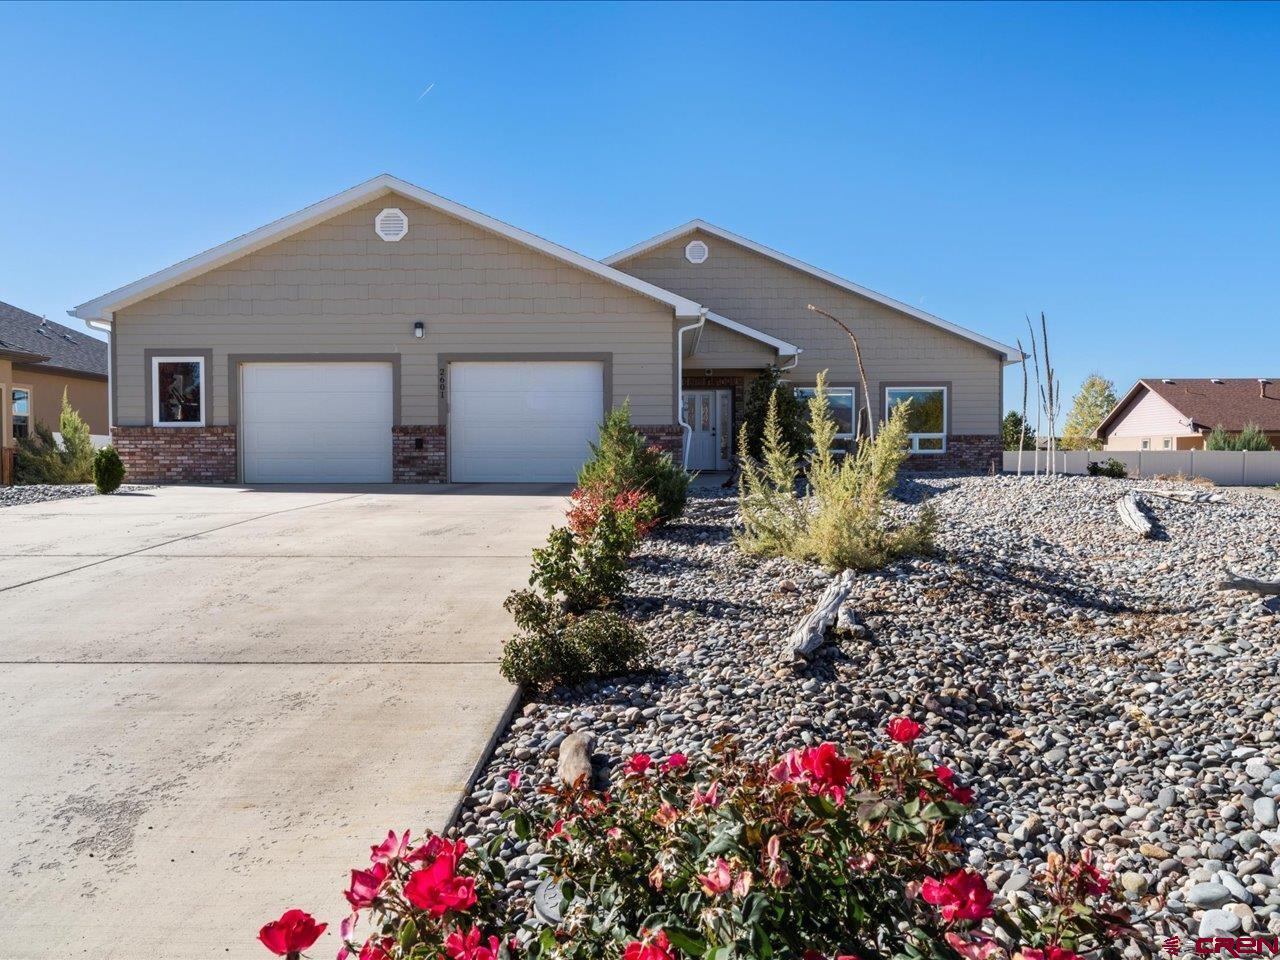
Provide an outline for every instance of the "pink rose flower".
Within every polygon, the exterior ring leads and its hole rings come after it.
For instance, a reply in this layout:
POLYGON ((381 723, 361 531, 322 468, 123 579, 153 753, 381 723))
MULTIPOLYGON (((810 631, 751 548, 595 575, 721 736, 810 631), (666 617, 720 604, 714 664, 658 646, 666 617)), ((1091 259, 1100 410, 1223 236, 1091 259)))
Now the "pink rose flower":
POLYGON ((705 874, 697 877, 705 893, 709 896, 717 896, 723 894, 731 888, 733 881, 731 870, 728 863, 722 858, 718 858, 710 870, 705 874))
POLYGON ((951 922, 958 920, 979 920, 993 915, 990 905, 993 898, 982 877, 971 870, 962 869, 954 872, 941 881, 931 878, 924 879, 921 889, 921 896, 927 902, 938 907, 944 920, 951 922))
POLYGON ((375 863, 371 869, 366 871, 352 870, 349 888, 343 893, 353 910, 357 911, 371 906, 375 901, 390 872, 387 862, 381 861, 375 863))
POLYGON ((625 769, 628 774, 640 776, 645 774, 649 769, 653 762, 651 756, 645 753, 637 753, 631 757, 627 764, 625 769))
POLYGON ((953 932, 948 932, 945 936, 946 941, 951 946, 966 960, 990 960, 990 958, 1003 956, 1004 952, 994 940, 989 937, 979 934, 973 935, 973 940, 967 940, 953 932))
POLYGON ((451 960, 495 960, 500 950, 499 938, 491 935, 485 943, 481 943, 481 931, 474 927, 465 934, 458 930, 453 931, 445 941, 445 952, 451 960))
POLYGON ((371 863, 388 863, 395 859, 404 859, 409 846, 410 831, 406 829, 401 837, 397 837, 395 830, 389 830, 386 838, 382 843, 371 847, 371 863))
POLYGON ((906 716, 892 718, 888 723, 886 729, 891 739, 899 743, 906 744, 915 740, 921 732, 921 726, 906 716))
POLYGON ((974 792, 971 788, 958 785, 954 781, 954 772, 944 765, 935 766, 934 773, 935 778, 953 800, 965 805, 972 804, 974 797, 974 792))
POLYGON ((688 760, 687 756, 678 752, 670 755, 664 762, 662 767, 665 772, 674 772, 685 768, 688 764, 688 760))
POLYGON ((435 917, 439 917, 452 910, 459 912, 469 909, 476 902, 474 878, 462 876, 456 873, 457 863, 466 848, 466 841, 460 840, 454 845, 446 844, 446 849, 426 867, 412 873, 404 888, 404 894, 411 904, 435 917))
POLYGON ((514 769, 508 772, 506 779, 513 790, 518 788, 522 780, 522 773, 518 769, 514 769))

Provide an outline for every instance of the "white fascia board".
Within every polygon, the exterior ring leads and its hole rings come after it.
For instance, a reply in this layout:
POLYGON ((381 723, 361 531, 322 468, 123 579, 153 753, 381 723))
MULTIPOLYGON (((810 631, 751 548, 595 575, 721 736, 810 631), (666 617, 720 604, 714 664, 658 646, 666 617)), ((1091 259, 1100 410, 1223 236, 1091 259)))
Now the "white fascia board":
POLYGON ((707 318, 711 321, 721 326, 774 348, 780 356, 796 356, 803 352, 800 347, 772 336, 749 326, 716 313, 708 311, 707 318))
POLYGON ((255 251, 380 196, 395 193, 469 223, 671 307, 678 319, 696 319, 702 314, 700 305, 567 248, 483 214, 386 173, 176 264, 75 307, 69 314, 83 320, 107 320, 111 313, 255 251))
POLYGON ((1000 354, 1005 364, 1020 363, 1024 355, 1016 348, 987 337, 816 267, 699 219, 695 219, 607 257, 601 261, 612 267, 693 232, 700 231, 742 247, 814 277, 978 344, 1000 354))

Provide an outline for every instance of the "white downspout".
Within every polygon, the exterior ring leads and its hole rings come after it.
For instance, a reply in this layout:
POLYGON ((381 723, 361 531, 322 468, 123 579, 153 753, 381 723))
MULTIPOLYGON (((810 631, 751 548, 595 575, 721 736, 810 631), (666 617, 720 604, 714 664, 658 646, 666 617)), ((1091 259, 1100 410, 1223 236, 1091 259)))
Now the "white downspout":
POLYGON ((704 307, 700 312, 700 317, 698 321, 680 328, 677 332, 676 342, 677 420, 679 425, 682 429, 682 468, 687 470, 688 448, 691 441, 692 427, 684 418, 683 395, 683 338, 684 334, 695 329, 700 330, 705 325, 708 309, 704 307))
MULTIPOLYGON (((112 373, 112 356, 114 348, 113 339, 113 324, 114 316, 109 320, 104 319, 100 320, 88 319, 83 321, 87 327, 107 334, 107 370, 108 374, 107 395, 107 429, 109 438, 114 421, 114 412, 112 373)), ((74 310, 67 310, 67 315, 74 318, 78 318, 74 310)))

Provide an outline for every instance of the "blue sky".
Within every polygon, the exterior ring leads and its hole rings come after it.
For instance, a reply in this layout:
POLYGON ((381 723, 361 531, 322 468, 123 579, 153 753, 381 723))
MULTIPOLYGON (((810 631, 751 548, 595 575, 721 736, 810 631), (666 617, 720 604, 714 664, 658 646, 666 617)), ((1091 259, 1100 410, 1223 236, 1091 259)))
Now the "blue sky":
MULTIPOLYGON (((385 170, 595 257, 699 216, 1006 342, 1025 332, 1024 315, 1047 311, 1065 394, 1095 368, 1124 387, 1138 376, 1280 376, 1280 5, 538 5, 0 5, 6 59, 0 113, 0 298, 66 323, 65 309, 385 170)), ((1011 371, 1006 396, 1012 406, 1021 378, 1011 371)))

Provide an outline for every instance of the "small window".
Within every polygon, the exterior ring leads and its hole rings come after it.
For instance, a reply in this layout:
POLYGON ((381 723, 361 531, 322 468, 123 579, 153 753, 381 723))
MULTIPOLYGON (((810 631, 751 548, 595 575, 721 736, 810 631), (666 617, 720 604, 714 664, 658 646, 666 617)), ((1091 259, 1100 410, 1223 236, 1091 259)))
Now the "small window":
POLYGON ((205 371, 203 357, 153 357, 152 364, 153 420, 155 426, 204 426, 206 405, 205 371))
POLYGON ((1141 450, 1150 450, 1151 446, 1151 442, 1150 439, 1143 439, 1141 442, 1141 450))
POLYGON ((911 401, 908 424, 910 449, 912 453, 932 454, 943 453, 946 449, 947 419, 947 388, 940 386, 890 387, 885 389, 885 412, 887 418, 898 404, 911 401))
MULTIPOLYGON (((826 387, 825 392, 829 411, 837 426, 836 439, 852 439, 856 438, 857 422, 856 390, 852 387, 826 387)), ((794 392, 802 406, 804 417, 808 418, 808 403, 816 392, 816 387, 798 387, 794 392)))
POLYGON ((10 393, 12 433, 15 440, 25 438, 30 435, 30 419, 31 397, 30 390, 23 388, 13 388, 10 393))
POLYGON ((1172 448, 1172 442, 1171 438, 1163 438, 1162 445, 1163 449, 1168 450, 1172 448))

